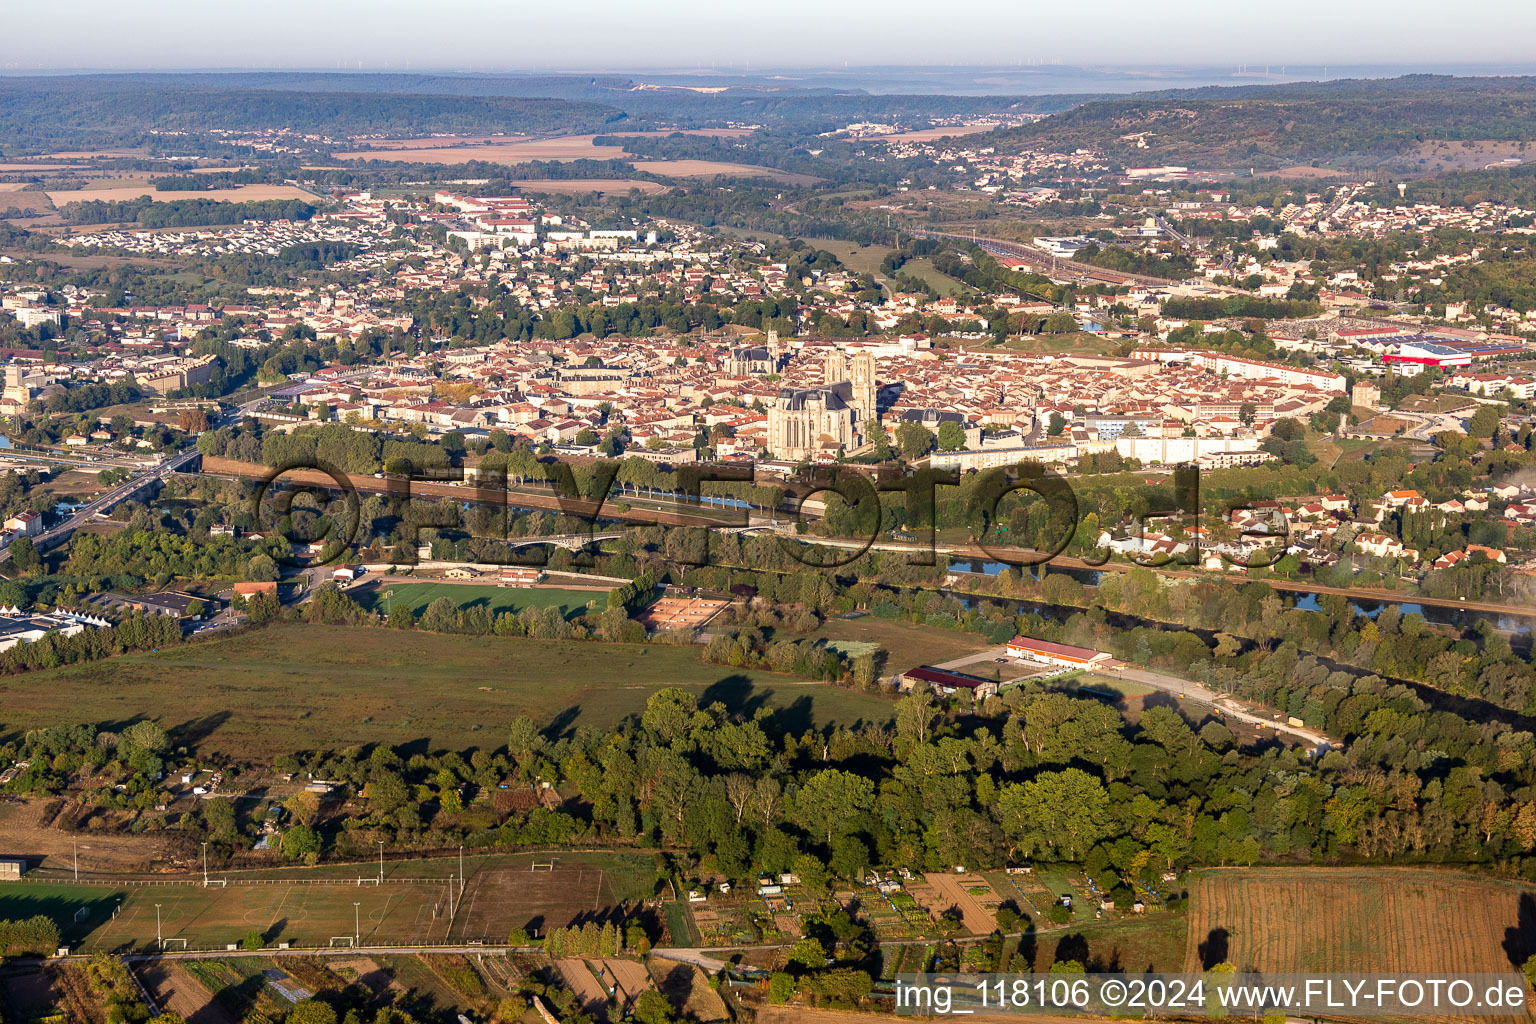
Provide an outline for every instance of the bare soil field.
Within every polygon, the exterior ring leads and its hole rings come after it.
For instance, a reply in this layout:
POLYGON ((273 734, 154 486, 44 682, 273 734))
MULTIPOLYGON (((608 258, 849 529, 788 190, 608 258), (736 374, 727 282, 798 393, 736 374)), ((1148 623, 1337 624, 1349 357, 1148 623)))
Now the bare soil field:
POLYGON ((26 965, 10 964, 0 978, 0 995, 9 1016, 25 1020, 36 1019, 48 1015, 64 994, 56 990, 53 979, 41 964, 31 963, 26 965))
POLYGON ((1520 885, 1453 872, 1379 867, 1361 868, 1210 869, 1193 878, 1184 969, 1194 970, 1228 960, 1240 971, 1295 972, 1515 972, 1536 949, 1536 893, 1520 885))
POLYGON ((600 147, 593 144, 594 135, 589 134, 540 139, 506 137, 488 141, 443 139, 413 140, 393 148, 378 147, 335 153, 339 160, 369 160, 448 164, 482 161, 510 164, 538 160, 562 160, 623 158, 622 149, 610 146, 600 147))
POLYGON ((1297 165, 1272 172, 1273 176, 1282 178, 1305 179, 1320 179, 1343 178, 1350 176, 1349 172, 1338 170, 1301 165, 1297 165))
POLYGON ((998 126, 994 123, 980 123, 978 124, 930 128, 873 137, 883 141, 894 142, 925 142, 943 138, 964 136, 993 130, 998 126))
POLYGON ((297 187, 286 185, 253 184, 226 189, 163 192, 147 186, 133 186, 62 191, 56 190, 45 193, 54 204, 61 207, 69 203, 91 200, 110 201, 125 201, 147 196, 157 201, 169 201, 185 199, 210 199, 226 202, 245 202, 269 200, 315 200, 315 196, 297 187))
POLYGON ((174 1012, 189 1024, 238 1024, 226 1008, 216 1001, 213 994, 175 961, 160 961, 135 972, 155 1000, 161 1012, 174 1012))
POLYGON ((651 978, 643 963, 632 960, 609 958, 601 961, 617 991, 618 997, 627 1017, 635 1001, 641 993, 652 986, 651 978))
POLYGON ((647 195, 653 195, 668 191, 668 185, 643 179, 574 179, 570 180, 523 180, 511 181, 512 185, 525 192, 539 192, 563 194, 598 193, 606 194, 623 193, 636 189, 647 195))
POLYGON ((92 835, 67 831, 57 826, 63 822, 77 822, 77 816, 67 807, 60 813, 58 800, 29 799, 16 803, 0 803, 0 847, 10 852, 10 856, 25 856, 33 860, 33 868, 46 866, 60 870, 72 867, 77 843, 81 870, 89 872, 143 871, 151 862, 165 857, 170 845, 163 839, 146 834, 114 834, 110 839, 93 841, 92 835))
POLYGON ((705 177, 723 175, 758 177, 793 185, 805 185, 816 184, 823 179, 814 176, 783 171, 776 169, 752 165, 702 160, 684 159, 680 160, 661 160, 633 161, 637 169, 671 177, 705 177))
POLYGON ((924 877, 936 896, 936 902, 932 905, 924 903, 925 908, 931 911, 941 912, 951 907, 959 907, 964 926, 975 935, 987 935, 998 928, 994 914, 982 905, 982 900, 967 891, 972 887, 984 887, 991 893, 991 886, 978 874, 957 875, 945 873, 929 873, 924 877))
POLYGON ((648 962, 656 985, 674 1004, 680 1007, 687 1018, 703 1022, 727 1020, 729 1016, 720 995, 709 987, 707 979, 699 968, 691 964, 654 959, 648 962))
POLYGON ((582 1011, 593 1016, 604 1016, 608 1003, 607 993, 583 958, 571 957, 557 960, 556 964, 567 985, 579 1001, 582 1011))
POLYGON ((378 962, 370 957, 362 956, 354 958, 329 960, 329 968, 341 977, 353 980, 366 987, 376 995, 389 991, 404 993, 404 988, 385 971, 378 962))
POLYGON ((44 970, 52 982, 53 991, 57 997, 57 1007, 71 1024, 105 1024, 107 1014, 100 995, 93 991, 84 965, 72 963, 45 966, 44 970))
POLYGON ((471 885, 460 903, 451 934, 453 941, 484 940, 502 943, 513 928, 524 928, 532 934, 545 935, 550 928, 564 927, 595 917, 614 902, 614 894, 601 869, 586 864, 535 871, 512 867, 488 869, 472 876, 471 885))

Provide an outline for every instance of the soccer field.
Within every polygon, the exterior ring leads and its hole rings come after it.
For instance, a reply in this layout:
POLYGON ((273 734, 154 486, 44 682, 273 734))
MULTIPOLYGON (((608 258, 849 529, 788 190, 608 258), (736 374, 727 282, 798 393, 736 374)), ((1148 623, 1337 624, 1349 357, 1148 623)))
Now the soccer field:
POLYGON ((158 933, 169 948, 216 949, 241 942, 253 932, 268 946, 283 942, 306 947, 348 945, 357 928, 361 945, 446 942, 448 885, 445 879, 441 884, 420 882, 353 885, 294 882, 203 887, 199 884, 135 887, 127 892, 116 914, 84 940, 82 950, 119 952, 153 949, 158 933))
POLYGON ((61 891, 77 890, 97 899, 81 929, 99 921, 86 936, 73 936, 82 952, 153 950, 158 935, 169 949, 222 949, 255 933, 266 947, 284 943, 306 948, 349 945, 356 930, 359 946, 472 942, 503 944, 514 927, 537 934, 604 914, 619 902, 603 869, 589 864, 556 865, 548 871, 502 864, 471 871, 467 885, 449 890, 448 863, 441 878, 389 879, 378 885, 371 879, 234 879, 224 886, 197 883, 131 886, 107 896, 89 887, 52 886, 47 899, 78 904, 84 897, 61 891))
POLYGON ((445 597, 462 609, 485 607, 494 615, 506 612, 517 613, 528 607, 543 608, 556 607, 566 619, 585 612, 590 604, 600 611, 606 606, 607 594, 600 591, 572 590, 549 588, 510 588, 465 584, 424 582, 406 583, 378 583, 372 588, 359 588, 353 596, 367 608, 387 613, 395 607, 408 607, 418 618, 434 600, 445 597))

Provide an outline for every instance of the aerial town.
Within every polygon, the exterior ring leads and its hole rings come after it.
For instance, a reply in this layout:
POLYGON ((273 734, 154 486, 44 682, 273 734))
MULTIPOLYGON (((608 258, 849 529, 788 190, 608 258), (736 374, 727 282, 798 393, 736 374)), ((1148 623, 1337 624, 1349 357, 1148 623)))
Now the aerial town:
MULTIPOLYGON (((72 1024, 869 1024, 899 1016, 1125 1016, 1127 985, 1153 993, 1135 1015, 1194 1020, 1239 1012, 1268 1022, 1457 1016, 1463 1004, 1315 1002, 1314 980, 1480 986, 1477 1016, 1523 1017, 1536 981, 1536 197, 1536 77, 1295 70, 1068 67, 1053 61, 890 69, 883 65, 613 72, 193 71, 144 38, 155 72, 0 74, 0 858, 0 1017, 72 1024)), ((249 67, 299 67, 250 48, 249 67)))

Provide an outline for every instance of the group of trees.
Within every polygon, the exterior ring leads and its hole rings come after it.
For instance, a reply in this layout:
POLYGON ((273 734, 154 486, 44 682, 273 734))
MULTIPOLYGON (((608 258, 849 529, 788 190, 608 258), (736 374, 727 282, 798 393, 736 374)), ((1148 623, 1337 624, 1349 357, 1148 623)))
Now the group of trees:
POLYGON ((247 202, 228 202, 210 199, 157 200, 147 197, 118 201, 86 200, 68 203, 62 207, 61 214, 67 221, 78 224, 133 223, 142 228, 196 227, 239 224, 249 220, 308 220, 316 213, 317 207, 301 200, 263 200, 247 202))
POLYGON ((59 949, 61 937, 58 925, 44 914, 25 919, 0 921, 0 956, 30 956, 49 957, 55 955, 59 949))

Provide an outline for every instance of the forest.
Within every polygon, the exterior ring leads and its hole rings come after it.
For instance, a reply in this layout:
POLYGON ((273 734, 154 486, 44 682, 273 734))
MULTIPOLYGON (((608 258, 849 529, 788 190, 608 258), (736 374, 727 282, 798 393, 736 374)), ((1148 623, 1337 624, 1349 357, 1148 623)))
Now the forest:
POLYGON ((1362 166, 1416 166, 1415 147, 1425 140, 1526 140, 1536 135, 1536 82, 1529 78, 1454 78, 1446 76, 1414 75, 1392 79, 1180 90, 1093 101, 1027 126, 999 130, 981 138, 1001 150, 1044 146, 1059 152, 1085 146, 1138 166, 1164 164, 1271 169, 1316 161, 1362 166))

